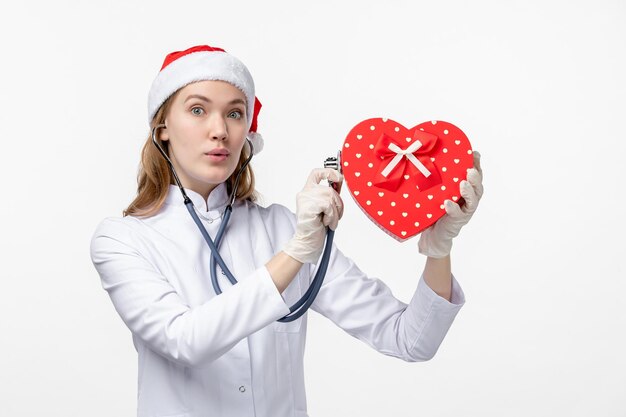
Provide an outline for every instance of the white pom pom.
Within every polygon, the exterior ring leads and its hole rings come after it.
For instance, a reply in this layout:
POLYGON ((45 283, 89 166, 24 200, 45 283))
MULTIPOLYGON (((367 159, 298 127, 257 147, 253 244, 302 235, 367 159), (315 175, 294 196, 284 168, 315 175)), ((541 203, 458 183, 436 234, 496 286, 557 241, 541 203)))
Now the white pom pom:
POLYGON ((248 132, 248 137, 251 141, 253 146, 253 154, 255 155, 259 153, 263 149, 264 143, 263 137, 259 133, 255 132, 248 132))

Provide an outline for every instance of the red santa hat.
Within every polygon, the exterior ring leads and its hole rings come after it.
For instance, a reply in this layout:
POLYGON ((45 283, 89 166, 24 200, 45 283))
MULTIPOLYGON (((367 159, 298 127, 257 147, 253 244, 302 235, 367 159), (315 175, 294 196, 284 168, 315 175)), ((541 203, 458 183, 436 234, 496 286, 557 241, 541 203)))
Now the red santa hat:
POLYGON ((257 120, 261 105, 260 101, 255 97, 255 90, 253 78, 244 64, 237 58, 229 54, 223 49, 206 45, 197 45, 182 51, 177 51, 167 54, 160 71, 151 86, 148 99, 148 122, 151 122, 159 108, 171 95, 184 86, 193 82, 205 80, 218 80, 228 82, 240 89, 245 95, 247 104, 248 138, 252 141, 255 155, 263 149, 263 137, 257 133, 257 120))

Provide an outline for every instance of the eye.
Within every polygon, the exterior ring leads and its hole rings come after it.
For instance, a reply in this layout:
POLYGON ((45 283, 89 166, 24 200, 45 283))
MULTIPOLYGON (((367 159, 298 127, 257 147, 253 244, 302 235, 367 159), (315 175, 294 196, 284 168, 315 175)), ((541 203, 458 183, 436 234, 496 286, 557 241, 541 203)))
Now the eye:
POLYGON ((191 112, 195 115, 201 115, 203 111, 204 110, 200 107, 193 107, 191 110, 191 112), (199 112, 194 111, 196 110, 199 110, 199 112))
POLYGON ((236 119, 241 119, 243 116, 242 112, 239 110, 234 110, 229 113, 229 117, 232 117, 236 119))

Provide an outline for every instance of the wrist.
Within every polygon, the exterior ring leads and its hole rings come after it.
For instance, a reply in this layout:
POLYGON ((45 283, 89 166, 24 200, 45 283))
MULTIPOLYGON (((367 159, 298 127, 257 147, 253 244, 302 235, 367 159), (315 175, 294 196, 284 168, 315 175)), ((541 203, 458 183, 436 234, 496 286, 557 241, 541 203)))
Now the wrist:
POLYGON ((452 245, 452 238, 435 237, 425 231, 422 234, 418 242, 418 252, 428 257, 440 259, 445 257, 449 255, 451 251, 452 245))
POLYGON ((301 263, 307 263, 316 264, 323 250, 322 248, 315 249, 315 244, 304 239, 296 234, 286 243, 282 249, 283 252, 295 260, 301 263))

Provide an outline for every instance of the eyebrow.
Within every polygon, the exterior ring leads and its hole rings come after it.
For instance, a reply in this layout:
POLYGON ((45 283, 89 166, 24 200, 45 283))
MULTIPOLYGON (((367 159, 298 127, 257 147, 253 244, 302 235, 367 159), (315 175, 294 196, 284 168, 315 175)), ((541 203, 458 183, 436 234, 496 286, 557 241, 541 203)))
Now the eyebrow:
MULTIPOLYGON (((192 94, 185 99, 185 102, 193 98, 196 98, 202 100, 206 102, 211 103, 211 100, 204 96, 196 94, 192 94)), ((238 98, 233 100, 228 103, 229 105, 236 104, 241 104, 245 105, 245 104, 244 100, 238 98)))

